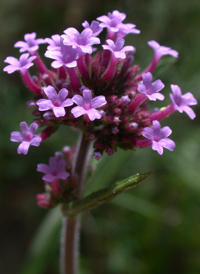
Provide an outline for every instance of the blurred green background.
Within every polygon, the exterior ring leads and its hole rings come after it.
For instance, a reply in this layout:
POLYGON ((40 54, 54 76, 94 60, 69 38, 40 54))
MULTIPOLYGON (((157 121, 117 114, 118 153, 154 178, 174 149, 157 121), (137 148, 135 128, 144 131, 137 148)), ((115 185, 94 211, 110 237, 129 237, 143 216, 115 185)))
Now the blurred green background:
MULTIPOLYGON (((123 179, 135 173, 155 170, 154 174, 142 182, 140 186, 123 194, 111 202, 84 214, 82 220, 80 274, 200 274, 200 134, 199 121, 200 107, 195 105, 196 119, 191 121, 187 115, 176 113, 162 122, 162 126, 167 125, 173 129, 172 139, 177 143, 173 153, 165 150, 162 157, 149 148, 132 152, 119 151, 113 156, 103 158, 98 165, 96 171, 88 185, 88 192, 98 189, 119 179, 123 179)), ((125 42, 136 47, 135 60, 144 70, 153 57, 153 50, 146 45, 148 40, 156 40, 162 45, 171 47, 179 52, 179 59, 172 62, 168 57, 163 58, 163 63, 167 66, 160 66, 154 74, 155 78, 159 77, 166 85, 165 91, 166 95, 165 104, 169 103, 170 84, 178 84, 184 93, 190 91, 199 101, 200 97, 200 0, 149 0, 114 0, 101 1, 97 0, 39 0, 0 0, 0 72, 5 65, 3 61, 8 56, 19 57, 18 49, 12 48, 15 42, 22 39, 25 33, 36 32, 38 38, 45 38, 57 33, 61 34, 66 28, 72 26, 82 30, 81 23, 85 20, 91 21, 100 16, 116 9, 127 14, 126 23, 134 23, 141 31, 141 35, 128 35, 125 42)), ((8 75, 2 72, 0 76, 1 89, 0 94, 1 107, 0 132, 0 162, 1 166, 0 181, 1 224, 0 229, 0 274, 59 274, 59 245, 61 218, 58 207, 48 212, 36 206, 36 195, 43 192, 43 184, 40 174, 36 172, 37 163, 47 163, 50 156, 62 149, 62 146, 75 144, 77 133, 68 128, 62 128, 38 148, 32 147, 27 156, 17 154, 17 144, 9 142, 10 131, 19 130, 19 123, 25 120, 29 125, 32 120, 31 110, 26 107, 26 101, 31 99, 32 94, 24 87, 18 73, 8 75)), ((41 57, 45 50, 45 45, 41 45, 41 57)))

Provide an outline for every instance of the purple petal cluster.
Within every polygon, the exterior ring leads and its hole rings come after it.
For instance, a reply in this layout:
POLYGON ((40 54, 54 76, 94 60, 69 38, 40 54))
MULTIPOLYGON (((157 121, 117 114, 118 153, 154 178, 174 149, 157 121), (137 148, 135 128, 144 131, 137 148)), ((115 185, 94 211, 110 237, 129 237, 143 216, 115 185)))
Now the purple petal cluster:
POLYGON ((188 116, 192 119, 193 119, 197 116, 196 115, 193 110, 188 106, 191 105, 196 105, 197 103, 197 101, 192 94, 193 93, 187 92, 186 94, 182 95, 180 87, 177 85, 171 85, 171 87, 173 94, 170 94, 170 97, 172 101, 173 107, 181 113, 184 112, 186 112, 188 116))
POLYGON ((23 41, 19 41, 14 44, 14 47, 18 47, 21 49, 18 51, 22 52, 29 51, 31 53, 37 51, 39 48, 38 44, 46 43, 44 39, 38 38, 40 39, 36 39, 36 34, 34 31, 33 33, 29 33, 24 35, 24 39, 26 42, 23 41))
POLYGON ((11 64, 7 66, 2 70, 10 74, 16 71, 20 70, 28 70, 31 66, 35 65, 31 62, 35 59, 36 59, 36 56, 33 56, 29 57, 29 53, 25 53, 20 56, 19 60, 16 58, 10 56, 5 59, 4 62, 11 64))
POLYGON ((80 34, 75 28, 69 28, 64 31, 65 34, 60 36, 64 39, 63 42, 64 45, 71 46, 78 49, 84 54, 88 53, 90 54, 93 52, 92 45, 96 44, 100 44, 100 39, 96 37, 95 36, 92 29, 88 28, 84 29, 80 34))
POLYGON ((105 49, 103 50, 108 50, 112 52, 115 56, 117 58, 125 59, 126 57, 125 51, 126 52, 130 51, 133 52, 135 51, 134 47, 130 46, 127 46, 123 47, 125 42, 124 39, 120 38, 118 38, 116 42, 116 44, 113 40, 109 39, 106 40, 107 44, 108 45, 103 45, 101 46, 105 49))
POLYGON ((21 144, 19 145, 17 150, 18 154, 22 154, 21 153, 25 155, 28 153, 29 147, 30 145, 35 146, 39 146, 39 145, 42 140, 42 138, 36 135, 35 134, 36 131, 38 127, 39 126, 35 123, 30 124, 30 126, 29 128, 26 122, 21 122, 20 125, 21 132, 19 132, 15 131, 11 133, 11 137, 10 140, 14 142, 20 142, 21 144))
POLYGON ((71 111, 75 118, 79 117, 85 114, 87 114, 90 120, 90 121, 94 121, 96 119, 100 119, 101 117, 101 113, 96 109, 106 104, 107 102, 105 98, 106 97, 102 95, 92 98, 92 94, 91 90, 85 89, 83 91, 83 97, 77 94, 73 96, 72 101, 78 105, 71 110, 71 111))
POLYGON ((48 47, 47 45, 47 50, 54 51, 60 51, 60 49, 61 45, 60 47, 61 36, 57 34, 53 35, 52 34, 51 38, 46 38, 45 40, 49 45, 48 47))
POLYGON ((57 93, 53 86, 52 86, 48 85, 50 86, 44 87, 42 88, 44 92, 48 99, 41 99, 36 102, 36 103, 39 107, 39 110, 42 111, 53 110, 54 115, 58 118, 63 116, 66 114, 65 107, 67 107, 73 105, 73 101, 69 98, 66 99, 66 98, 68 94, 68 90, 65 88, 63 88, 57 93))
POLYGON ((103 28, 99 26, 100 23, 99 22, 94 20, 94 22, 93 20, 90 26, 89 23, 86 21, 83 22, 82 25, 85 29, 91 29, 93 33, 93 36, 97 36, 102 32, 103 28))
POLYGON ((124 37, 128 34, 132 33, 135 34, 139 34, 140 32, 140 30, 134 28, 137 26, 134 24, 129 24, 131 23, 125 24, 121 23, 118 27, 119 27, 118 36, 119 37, 123 38, 124 37))
POLYGON ((115 10, 111 13, 108 13, 108 16, 103 15, 103 16, 98 17, 97 20, 101 21, 100 25, 99 26, 103 28, 107 28, 108 30, 108 32, 117 33, 117 37, 119 38, 123 38, 125 36, 130 33, 138 34, 141 32, 138 30, 134 28, 137 27, 133 24, 123 24, 122 22, 126 17, 127 16, 123 13, 118 12, 120 11, 115 10))
POLYGON ((149 72, 146 73, 142 73, 143 83, 139 83, 138 86, 138 91, 141 93, 145 94, 148 98, 148 99, 152 101, 156 101, 156 99, 160 100, 164 100, 165 96, 162 94, 158 92, 163 89, 165 85, 163 84, 161 80, 156 80, 156 81, 152 83, 153 78, 151 73, 149 72))
POLYGON ((164 55, 170 55, 176 58, 178 57, 178 53, 177 51, 170 48, 169 47, 161 46, 156 41, 152 40, 148 42, 148 45, 154 49, 155 55, 156 58, 159 59, 164 55))
POLYGON ((156 120, 155 119, 152 123, 153 127, 151 128, 149 127, 145 127, 142 134, 144 137, 152 141, 152 149, 156 151, 161 155, 163 154, 163 148, 165 148, 171 151, 173 151, 175 147, 175 143, 171 139, 167 138, 170 134, 171 136, 172 130, 167 126, 166 126, 161 129, 160 123, 156 120))
POLYGON ((55 157, 50 157, 49 161, 49 165, 43 164, 38 164, 37 169, 38 172, 41 172, 45 174, 42 178, 44 181, 52 183, 54 180, 59 179, 65 180, 68 176, 69 178, 69 173, 63 170, 66 164, 65 160, 55 157))
POLYGON ((77 65, 77 59, 80 55, 80 51, 79 48, 74 48, 74 47, 69 45, 69 46, 63 44, 63 38, 61 38, 60 43, 60 47, 59 49, 54 48, 53 50, 47 50, 45 54, 46 57, 56 60, 52 62, 51 66, 55 68, 59 68, 63 66, 65 66, 69 68, 76 67, 77 65))
POLYGON ((110 31, 114 32, 118 32, 120 27, 121 22, 126 18, 126 15, 123 13, 118 12, 120 11, 114 10, 111 14, 109 11, 108 16, 106 16, 104 15, 97 18, 97 20, 101 21, 103 23, 100 23, 100 27, 104 28, 108 28, 110 31))

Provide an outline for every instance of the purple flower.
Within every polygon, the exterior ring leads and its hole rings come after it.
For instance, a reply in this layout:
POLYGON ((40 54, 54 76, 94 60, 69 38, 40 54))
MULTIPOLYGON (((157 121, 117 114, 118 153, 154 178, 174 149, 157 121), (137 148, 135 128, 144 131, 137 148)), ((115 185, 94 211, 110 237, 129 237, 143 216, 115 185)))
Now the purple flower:
POLYGON ((94 22, 93 20, 90 26, 89 23, 86 21, 83 22, 82 25, 86 30, 87 28, 92 30, 93 34, 93 36, 98 36, 103 29, 103 28, 99 26, 100 23, 94 20, 94 22))
POLYGON ((60 46, 61 48, 60 44, 61 36, 57 34, 51 36, 52 39, 48 38, 45 39, 45 40, 49 45, 47 48, 47 50, 53 51, 55 50, 60 51, 60 46))
POLYGON ((38 164, 37 167, 37 171, 40 172, 45 173, 45 175, 41 178, 45 181, 48 182, 52 182, 56 179, 60 179, 65 180, 68 176, 69 178, 69 173, 63 170, 66 164, 65 160, 55 157, 50 157, 49 162, 49 166, 45 164, 38 164))
POLYGON ((81 50, 83 54, 89 53, 90 55, 93 51, 92 46, 94 44, 100 44, 100 39, 96 37, 94 37, 93 31, 89 28, 84 29, 80 34, 75 28, 69 28, 64 31, 65 34, 61 36, 64 40, 63 39, 63 44, 68 46, 72 46, 73 48, 77 48, 81 50))
POLYGON ((152 83, 153 78, 151 73, 149 72, 145 73, 142 73, 143 83, 139 83, 138 86, 138 91, 144 94, 148 97, 149 100, 154 101, 157 99, 160 100, 164 100, 165 96, 162 94, 158 92, 164 88, 164 85, 161 80, 156 80, 156 81, 152 83))
POLYGON ((84 89, 83 92, 83 97, 77 94, 73 96, 72 101, 78 105, 79 106, 74 107, 71 111, 75 118, 76 118, 85 114, 87 114, 90 120, 93 121, 96 119, 100 119, 101 117, 101 113, 95 108, 98 108, 106 104, 107 102, 105 98, 105 96, 101 95, 96 97, 92 99, 92 93, 90 90, 86 89, 84 89))
POLYGON ((27 42, 21 41, 19 41, 14 44, 14 47, 18 47, 21 49, 18 51, 22 52, 29 51, 29 52, 33 52, 37 51, 39 47, 38 45, 44 43, 46 43, 44 39, 34 39, 36 38, 36 34, 34 31, 33 33, 29 33, 24 35, 24 40, 27 42))
POLYGON ((192 94, 193 93, 187 92, 186 94, 182 95, 180 87, 177 85, 171 85, 171 87, 173 94, 170 94, 170 97, 172 101, 173 107, 181 113, 184 112, 186 112, 188 116, 192 119, 193 119, 197 116, 196 115, 193 110, 189 107, 187 106, 192 105, 196 105, 197 103, 197 101, 192 94))
POLYGON ((168 47, 162 46, 159 45, 156 41, 152 40, 153 41, 149 41, 148 44, 150 46, 154 49, 155 55, 155 57, 153 58, 159 59, 164 55, 170 55, 176 58, 178 57, 178 53, 177 51, 172 49, 168 47))
POLYGON ((118 32, 120 27, 121 22, 126 18, 126 15, 123 13, 118 12, 120 11, 115 10, 111 13, 108 13, 108 16, 103 15, 103 16, 98 17, 97 20, 101 21, 103 23, 100 23, 100 27, 104 28, 108 28, 110 31, 114 32, 118 32))
POLYGON ((28 70, 31 66, 35 65, 31 62, 35 59, 36 59, 36 56, 29 57, 29 53, 25 53, 20 56, 19 60, 15 58, 10 56, 5 59, 4 62, 11 64, 7 66, 2 70, 10 74, 16 71, 20 70, 28 70))
POLYGON ((123 48, 124 43, 125 43, 124 39, 120 38, 118 38, 116 42, 116 43, 113 41, 109 39, 107 40, 106 41, 108 45, 102 45, 103 48, 112 51, 116 58, 117 58, 125 59, 126 57, 125 51, 126 53, 126 51, 130 51, 134 52, 134 47, 130 46, 126 46, 123 48))
POLYGON ((66 114, 65 110, 65 106, 66 107, 73 105, 73 101, 70 99, 68 98, 67 100, 66 98, 68 94, 68 90, 66 88, 62 88, 59 92, 57 95, 57 93, 53 86, 48 85, 50 86, 44 87, 42 88, 48 99, 41 99, 36 102, 36 103, 39 107, 40 112, 41 111, 44 111, 52 109, 55 116, 57 117, 61 117, 65 115, 66 114))
POLYGON ((135 30, 136 25, 128 23, 129 24, 124 24, 122 23, 118 25, 119 30, 118 33, 118 37, 124 38, 122 37, 124 37, 128 34, 130 33, 139 34, 140 32, 140 30, 136 29, 135 30))
POLYGON ((172 130, 167 126, 166 126, 161 129, 160 123, 156 120, 155 120, 151 123, 153 124, 153 128, 147 127, 144 128, 142 135, 146 138, 151 140, 152 142, 152 149, 155 150, 161 155, 163 154, 163 148, 165 148, 171 151, 173 151, 175 147, 175 143, 171 139, 167 138, 170 134, 171 136, 172 130))
POLYGON ((71 46, 67 46, 63 44, 63 38, 61 38, 60 43, 60 49, 59 51, 54 49, 55 50, 50 50, 46 51, 45 56, 52 59, 54 59, 56 60, 52 62, 51 66, 55 68, 59 68, 60 67, 65 66, 69 68, 75 67, 77 66, 77 62, 76 60, 80 55, 80 51, 78 48, 74 48, 71 46))
POLYGON ((95 151, 93 155, 93 159, 94 158, 98 161, 101 159, 102 155, 102 153, 98 151, 95 151))
POLYGON ((21 132, 19 132, 15 131, 11 133, 11 137, 10 140, 14 142, 20 142, 21 144, 19 145, 17 150, 18 154, 24 153, 22 154, 26 155, 27 153, 30 145, 35 146, 39 146, 39 145, 42 140, 42 138, 36 135, 35 134, 36 131, 38 127, 39 126, 35 123, 30 124, 30 126, 29 128, 26 122, 21 122, 20 125, 21 132))

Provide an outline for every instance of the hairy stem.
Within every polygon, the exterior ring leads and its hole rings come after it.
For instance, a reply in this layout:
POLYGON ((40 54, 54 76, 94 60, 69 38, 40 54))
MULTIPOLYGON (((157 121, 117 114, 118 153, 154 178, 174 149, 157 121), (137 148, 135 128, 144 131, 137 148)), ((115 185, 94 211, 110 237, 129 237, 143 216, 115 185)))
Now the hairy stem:
MULTIPOLYGON (((80 215, 73 218, 69 218, 63 217, 63 226, 61 242, 61 274, 78 274, 78 263, 79 245, 80 223, 80 215)), ((85 135, 81 133, 80 135, 78 144, 76 150, 76 154, 73 165, 73 173, 78 175, 77 188, 77 196, 80 200, 83 190, 83 184, 88 165, 90 158, 91 145, 91 141, 87 139, 85 135)))

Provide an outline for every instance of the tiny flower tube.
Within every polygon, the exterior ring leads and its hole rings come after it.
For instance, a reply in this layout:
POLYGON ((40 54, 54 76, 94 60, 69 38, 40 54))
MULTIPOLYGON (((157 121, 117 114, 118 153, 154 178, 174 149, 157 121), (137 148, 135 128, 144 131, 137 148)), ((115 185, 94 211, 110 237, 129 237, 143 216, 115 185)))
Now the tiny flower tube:
POLYGON ((66 67, 67 72, 70 78, 70 83, 73 90, 75 91, 79 90, 79 89, 81 86, 81 84, 78 76, 75 70, 75 68, 71 67, 73 68, 66 67))
MULTIPOLYGON (((109 60, 108 66, 104 73, 102 75, 102 79, 107 82, 111 80, 114 74, 116 69, 117 61, 118 60, 115 56, 114 53, 111 52, 109 60)), ((107 51, 109 50, 104 50, 107 51)))
POLYGON ((38 127, 39 126, 35 123, 30 124, 30 126, 29 128, 26 122, 21 122, 20 125, 21 132, 19 132, 15 131, 11 133, 11 137, 10 140, 14 142, 20 142, 21 144, 19 145, 17 150, 18 154, 22 154, 26 155, 28 152, 30 145, 35 146, 39 146, 42 139, 40 136, 36 135, 35 134, 36 131, 38 127))
POLYGON ((44 74, 48 74, 49 72, 42 60, 39 55, 38 52, 34 52, 32 53, 31 54, 31 55, 36 57, 36 59, 34 61, 36 65, 40 72, 40 73, 44 74))

